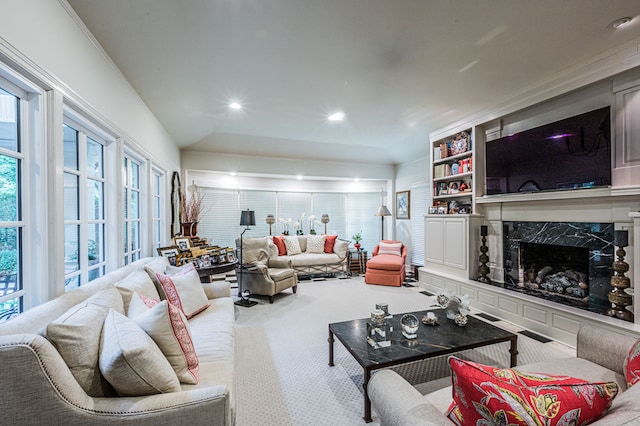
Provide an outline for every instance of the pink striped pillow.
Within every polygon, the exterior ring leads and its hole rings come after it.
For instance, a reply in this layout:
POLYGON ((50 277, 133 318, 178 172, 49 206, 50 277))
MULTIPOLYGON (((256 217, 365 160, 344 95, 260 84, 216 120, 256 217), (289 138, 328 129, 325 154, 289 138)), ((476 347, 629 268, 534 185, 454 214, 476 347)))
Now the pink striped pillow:
POLYGON ((185 268, 185 271, 174 275, 167 275, 155 273, 168 301, 179 308, 185 315, 189 319, 205 309, 209 306, 208 300, 200 281, 199 274, 192 266, 191 268, 185 268))
POLYGON ((401 256, 402 244, 403 243, 388 243, 380 242, 378 245, 379 249, 378 251, 378 255, 383 254, 401 256))

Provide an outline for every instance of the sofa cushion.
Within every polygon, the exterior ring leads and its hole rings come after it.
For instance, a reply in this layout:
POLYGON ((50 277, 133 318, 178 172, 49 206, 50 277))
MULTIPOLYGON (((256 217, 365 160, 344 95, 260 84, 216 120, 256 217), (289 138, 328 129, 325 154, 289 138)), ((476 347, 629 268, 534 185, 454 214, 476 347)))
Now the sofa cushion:
POLYGON ((630 387, 634 385, 640 381, 640 341, 639 339, 631 349, 625 360, 623 365, 627 386, 630 387))
POLYGON ((178 308, 166 301, 159 302, 149 309, 148 304, 153 304, 153 299, 146 299, 134 293, 132 298, 129 317, 149 335, 157 345, 170 363, 181 383, 198 384, 198 359, 195 351, 186 317, 178 308))
POLYGON ((307 246, 306 253, 315 254, 324 254, 325 241, 327 239, 323 236, 309 236, 307 240, 307 246))
POLYGON ((400 271, 403 266, 402 257, 394 255, 384 254, 378 254, 367 261, 367 268, 370 268, 380 270, 396 271, 400 271))
POLYGON ((379 242, 378 246, 379 250, 378 251, 378 255, 385 254, 399 256, 401 256, 402 247, 402 243, 391 243, 379 242))
POLYGON ((204 290, 201 285, 199 275, 192 263, 180 273, 172 275, 156 274, 159 281, 168 301, 179 308, 183 312, 187 318, 191 318, 203 310, 208 306, 208 300, 204 290))
POLYGON ((336 235, 325 235, 325 243, 324 252, 330 254, 334 252, 334 247, 336 240, 338 236, 336 235))
POLYGON ((342 260, 335 254, 315 254, 303 253, 298 255, 292 256, 288 256, 285 258, 290 260, 293 267, 316 266, 336 264, 342 260))
POLYGON ((94 397, 115 396, 115 390, 102 375, 99 368, 99 359, 100 337, 104 321, 111 307, 120 313, 124 312, 122 298, 119 291, 114 287, 109 288, 98 292, 83 302, 71 308, 61 316, 48 324, 46 331, 47 337, 56 348, 79 384, 87 394, 94 397))
POLYGON ((136 292, 141 295, 154 299, 160 299, 160 295, 157 290, 154 283, 144 269, 140 269, 132 272, 123 279, 119 281, 115 284, 116 287, 121 293, 124 305, 124 314, 128 311, 129 304, 133 293, 136 292))
POLYGON ((138 396, 180 391, 180 383, 173 369, 154 341, 132 320, 117 312, 110 310, 104 322, 101 339, 99 362, 101 372, 121 396, 138 396))
POLYGON ((280 236, 273 236, 273 242, 276 246, 278 250, 278 254, 279 256, 283 256, 287 254, 287 252, 285 244, 283 238, 280 236))
POLYGON ((291 256, 303 253, 302 252, 298 239, 298 237, 294 236, 286 236, 284 237, 284 241, 287 251, 287 256, 291 256))
POLYGON ((553 376, 531 373, 523 373, 513 369, 503 369, 450 357, 450 366, 452 370, 453 396, 454 401, 447 415, 456 424, 476 424, 482 422, 515 425, 545 424, 543 425, 587 424, 599 418, 606 413, 618 392, 618 386, 613 382, 589 383, 585 380, 564 376, 553 376))

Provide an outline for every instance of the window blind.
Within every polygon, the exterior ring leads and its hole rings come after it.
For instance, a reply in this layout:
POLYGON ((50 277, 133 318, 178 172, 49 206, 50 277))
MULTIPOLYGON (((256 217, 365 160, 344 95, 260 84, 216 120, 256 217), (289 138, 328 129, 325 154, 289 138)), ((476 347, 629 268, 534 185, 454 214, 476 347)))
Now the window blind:
POLYGON ((203 238, 207 239, 209 244, 224 247, 235 247, 235 239, 239 237, 241 231, 239 226, 240 214, 238 195, 238 191, 232 191, 209 188, 203 188, 204 197, 203 201, 204 211, 198 226, 198 235, 203 238))
POLYGON ((431 194, 431 186, 427 183, 411 187, 411 204, 410 208, 411 226, 411 262, 416 265, 424 265, 425 254, 424 249, 425 245, 424 228, 425 219, 424 219, 431 194))

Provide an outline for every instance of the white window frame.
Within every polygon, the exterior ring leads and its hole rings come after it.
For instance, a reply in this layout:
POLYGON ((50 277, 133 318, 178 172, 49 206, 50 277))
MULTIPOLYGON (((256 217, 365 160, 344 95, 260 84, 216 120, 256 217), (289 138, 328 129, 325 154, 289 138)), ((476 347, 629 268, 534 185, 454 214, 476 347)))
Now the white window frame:
MULTIPOLYGON (((149 233, 149 238, 150 242, 149 246, 154 251, 158 248, 163 246, 165 239, 162 231, 166 231, 167 223, 166 217, 167 189, 167 173, 163 169, 152 163, 149 168, 151 172, 149 189, 150 188, 149 194, 150 204, 148 208, 150 220, 149 233), (157 200, 159 204, 158 214, 156 214, 155 204, 157 200), (158 178, 159 186, 156 191, 155 185, 156 177, 158 178), (156 235, 156 229, 160 229, 159 235, 156 235)), ((153 256, 154 252, 149 255, 153 256)))
POLYGON ((127 204, 122 206, 121 214, 123 234, 123 243, 122 247, 124 264, 129 264, 143 257, 143 253, 148 253, 149 241, 148 235, 150 231, 148 218, 151 218, 148 209, 148 204, 149 200, 148 193, 148 177, 146 172, 149 166, 147 160, 141 155, 130 148, 125 146, 123 161, 121 162, 122 172, 122 184, 121 200, 126 192, 126 200, 122 201, 127 204), (138 193, 138 206, 139 210, 137 218, 131 218, 129 210, 132 190, 138 193), (138 222, 139 246, 135 249, 131 249, 132 223, 138 222), (138 188, 132 188, 132 175, 130 172, 130 167, 131 161, 138 165, 138 188), (124 208, 127 208, 127 216, 124 215, 124 208), (126 226, 126 233, 123 231, 126 226))

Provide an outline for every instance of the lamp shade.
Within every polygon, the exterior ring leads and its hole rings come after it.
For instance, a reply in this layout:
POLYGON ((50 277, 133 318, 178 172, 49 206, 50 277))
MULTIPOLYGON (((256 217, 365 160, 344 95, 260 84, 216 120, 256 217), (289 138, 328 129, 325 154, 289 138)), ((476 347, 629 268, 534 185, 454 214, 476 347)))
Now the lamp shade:
POLYGON ((247 210, 241 212, 240 225, 243 226, 254 226, 256 225, 255 216, 255 212, 247 209, 247 210))
POLYGON ((330 219, 329 221, 329 215, 327 214, 322 214, 321 218, 321 222, 325 224, 328 223, 329 223, 330 219))
POLYGON ((377 216, 391 216, 391 213, 385 205, 381 205, 375 214, 377 216))
POLYGON ((266 223, 271 225, 275 223, 275 218, 273 214, 268 214, 266 217, 266 223))

